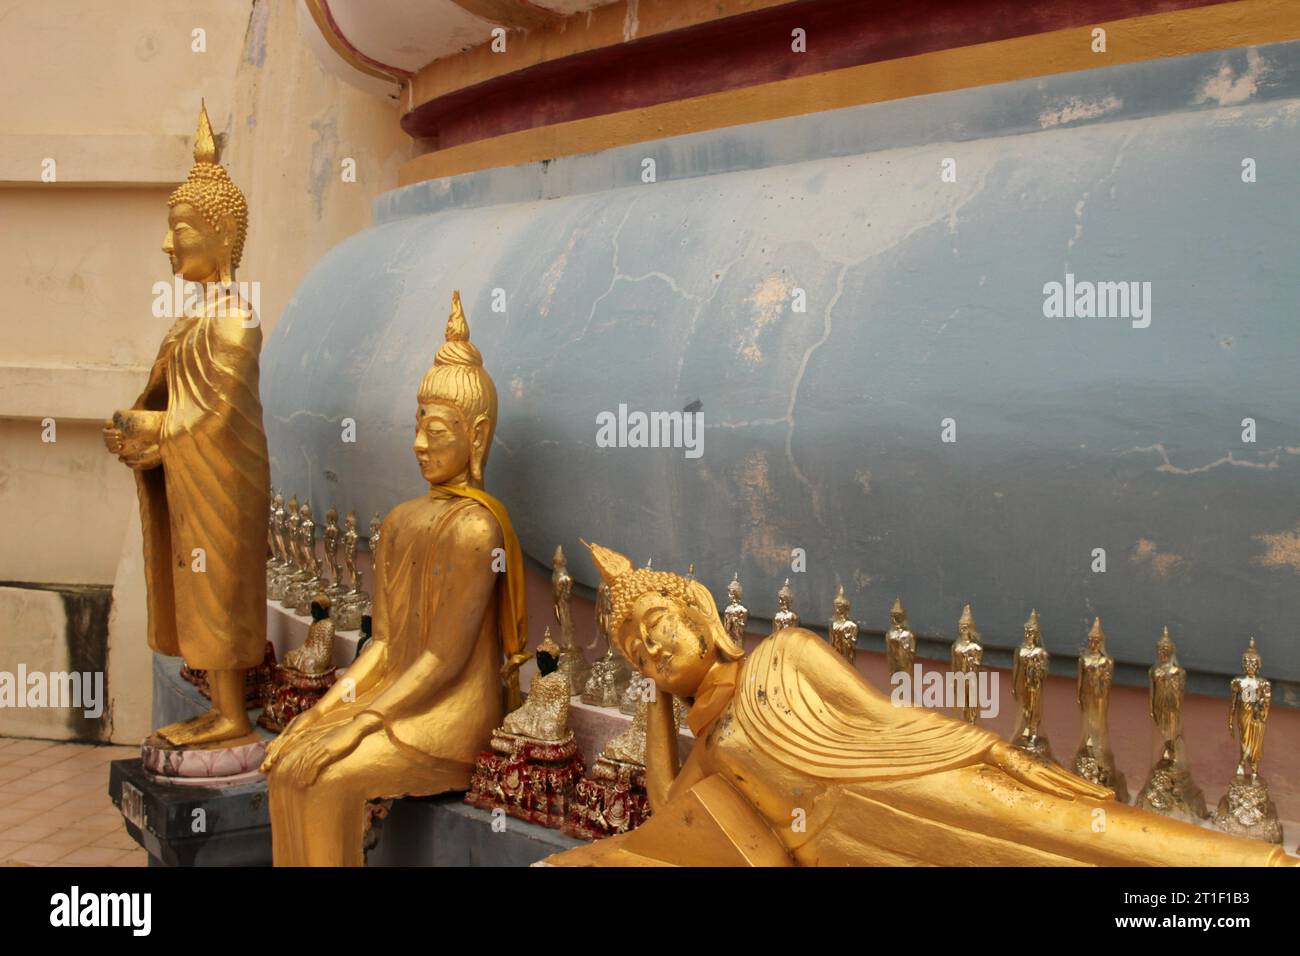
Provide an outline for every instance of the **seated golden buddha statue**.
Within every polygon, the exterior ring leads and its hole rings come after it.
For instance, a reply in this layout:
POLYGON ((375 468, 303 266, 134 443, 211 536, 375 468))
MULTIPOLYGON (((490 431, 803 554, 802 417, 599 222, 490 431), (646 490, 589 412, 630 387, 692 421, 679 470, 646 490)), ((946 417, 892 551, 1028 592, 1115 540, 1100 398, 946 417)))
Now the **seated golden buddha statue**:
POLYGON ((549 743, 560 743, 573 737, 568 725, 570 698, 568 678, 558 668, 561 652, 559 646, 554 643, 548 626, 537 652, 538 671, 531 681, 527 697, 520 707, 505 716, 501 729, 494 734, 494 744, 497 737, 514 737, 549 743))
POLYGON ((330 617, 331 601, 325 593, 318 591, 311 600, 310 611, 313 621, 303 644, 286 653, 283 663, 275 666, 273 678, 265 693, 262 713, 258 720, 259 725, 280 732, 301 713, 314 706, 335 682, 336 670, 333 661, 334 625, 330 617))
POLYGON ((670 573, 634 568, 626 557, 592 544, 596 565, 611 589, 613 634, 622 652, 659 688, 649 710, 646 783, 654 815, 638 829, 547 858, 554 865, 1048 865, 1052 864, 1297 865, 1281 848, 1217 833, 1116 803, 1110 791, 1013 747, 989 731, 919 707, 896 707, 813 633, 798 627, 784 628, 758 645, 748 660, 724 627, 706 587, 670 573), (674 696, 693 700, 687 719, 697 740, 686 764, 678 769, 671 708, 674 696))
POLYGON ((480 752, 464 802, 482 809, 505 809, 510 815, 545 826, 560 827, 564 822, 571 794, 583 773, 583 759, 568 721, 570 706, 570 676, 562 666, 565 650, 552 639, 549 626, 536 652, 538 672, 532 680, 526 700, 504 718, 502 725, 491 733, 490 749, 480 752))
POLYGON ((419 387, 414 453, 430 491, 426 496, 399 504, 384 519, 374 559, 373 636, 355 662, 316 705, 296 718, 270 746, 262 768, 268 775, 274 863, 278 865, 362 865, 367 801, 404 795, 429 795, 467 788, 477 752, 501 720, 504 702, 499 671, 503 654, 518 654, 525 634, 522 555, 504 506, 483 490, 483 477, 497 417, 497 394, 478 351, 471 343, 458 292, 453 297, 444 343, 419 387), (504 551, 506 572, 499 575, 494 558, 504 551))

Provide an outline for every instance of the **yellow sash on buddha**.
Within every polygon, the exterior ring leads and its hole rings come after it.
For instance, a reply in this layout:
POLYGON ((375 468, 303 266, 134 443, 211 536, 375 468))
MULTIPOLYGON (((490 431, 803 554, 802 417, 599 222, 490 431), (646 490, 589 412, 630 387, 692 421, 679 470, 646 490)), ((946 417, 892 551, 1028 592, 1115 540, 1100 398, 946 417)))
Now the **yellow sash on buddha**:
POLYGON ((503 535, 506 564, 506 584, 499 589, 498 627, 503 651, 507 657, 523 650, 527 643, 527 626, 522 551, 505 506, 498 499, 481 489, 465 485, 434 485, 431 490, 471 499, 485 507, 497 520, 503 535))

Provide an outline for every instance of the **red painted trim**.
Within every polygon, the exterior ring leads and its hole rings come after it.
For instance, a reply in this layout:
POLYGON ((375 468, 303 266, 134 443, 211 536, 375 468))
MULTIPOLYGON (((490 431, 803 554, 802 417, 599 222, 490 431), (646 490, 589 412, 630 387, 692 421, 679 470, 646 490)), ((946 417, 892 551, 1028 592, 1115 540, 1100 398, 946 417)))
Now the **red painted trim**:
POLYGON ((1231 0, 922 0, 888 5, 860 0, 803 0, 790 4, 715 21, 542 64, 462 89, 417 106, 402 117, 401 127, 431 152, 512 132, 837 69, 1078 26, 1221 3, 1231 0), (794 55, 790 49, 792 29, 805 28, 808 52, 794 55))
POLYGON ((392 65, 381 62, 369 56, 360 50, 348 39, 339 26, 330 9, 328 0, 319 0, 320 7, 326 18, 330 29, 341 42, 359 59, 378 70, 388 73, 396 79, 408 80, 414 77, 414 73, 392 65))

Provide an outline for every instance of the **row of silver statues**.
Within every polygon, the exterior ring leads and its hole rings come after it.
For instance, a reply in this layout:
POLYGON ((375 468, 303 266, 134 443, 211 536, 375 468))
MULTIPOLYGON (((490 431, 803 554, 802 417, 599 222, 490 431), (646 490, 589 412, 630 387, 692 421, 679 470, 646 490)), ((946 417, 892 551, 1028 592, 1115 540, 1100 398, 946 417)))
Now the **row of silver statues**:
MULTIPOLYGON (((311 601, 319 592, 328 596, 332 609, 331 616, 337 630, 357 630, 370 602, 370 596, 364 589, 356 558, 360 538, 355 511, 349 511, 340 529, 337 509, 332 506, 326 512, 323 533, 323 557, 316 552, 317 526, 310 503, 304 500, 300 505, 296 494, 287 501, 273 490, 268 523, 269 556, 266 569, 268 598, 304 617, 311 616, 311 601), (342 549, 342 566, 339 557, 340 545, 342 549)), ((369 550, 374 553, 379 539, 380 517, 376 514, 369 523, 369 550)))

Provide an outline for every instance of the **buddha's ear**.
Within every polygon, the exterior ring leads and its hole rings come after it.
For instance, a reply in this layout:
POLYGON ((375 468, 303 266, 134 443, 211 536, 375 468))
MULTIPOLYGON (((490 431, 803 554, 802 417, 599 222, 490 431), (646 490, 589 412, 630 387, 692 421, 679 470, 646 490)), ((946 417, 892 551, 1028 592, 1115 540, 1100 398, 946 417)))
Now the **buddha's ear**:
POLYGON ((484 413, 477 416, 470 429, 471 448, 470 455, 470 475, 473 481, 481 485, 483 480, 483 470, 489 446, 491 425, 488 415, 484 413))
POLYGON ((221 216, 217 227, 214 231, 215 237, 219 245, 218 258, 219 280, 224 284, 230 284, 233 280, 233 252, 234 244, 237 233, 237 223, 233 216, 229 214, 221 216))

